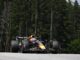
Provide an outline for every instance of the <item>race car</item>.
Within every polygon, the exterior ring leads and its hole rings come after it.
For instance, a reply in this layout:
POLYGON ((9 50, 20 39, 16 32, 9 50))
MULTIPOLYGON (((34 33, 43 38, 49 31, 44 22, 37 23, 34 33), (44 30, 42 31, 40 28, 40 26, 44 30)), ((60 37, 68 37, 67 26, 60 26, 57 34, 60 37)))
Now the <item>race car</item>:
POLYGON ((48 41, 44 42, 46 41, 42 41, 39 39, 38 38, 32 42, 28 40, 28 37, 17 37, 16 40, 12 40, 11 43, 11 52, 21 52, 25 53, 23 52, 30 53, 57 53, 61 50, 60 49, 59 50, 60 46, 58 42, 59 41, 53 40, 50 41, 52 42, 48 41))
POLYGON ((11 43, 11 51, 14 52, 41 52, 46 50, 46 46, 39 40, 35 40, 33 43, 29 41, 27 37, 19 37, 17 38, 15 39, 17 40, 12 40, 11 43))

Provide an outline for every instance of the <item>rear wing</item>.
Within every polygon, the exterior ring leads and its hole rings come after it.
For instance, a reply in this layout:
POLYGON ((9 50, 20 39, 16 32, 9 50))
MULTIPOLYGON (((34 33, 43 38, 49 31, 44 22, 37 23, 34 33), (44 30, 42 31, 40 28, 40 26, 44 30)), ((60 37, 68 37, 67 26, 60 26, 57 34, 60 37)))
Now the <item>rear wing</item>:
POLYGON ((29 37, 22 37, 18 36, 17 38, 16 36, 16 40, 21 39, 27 39, 29 37))

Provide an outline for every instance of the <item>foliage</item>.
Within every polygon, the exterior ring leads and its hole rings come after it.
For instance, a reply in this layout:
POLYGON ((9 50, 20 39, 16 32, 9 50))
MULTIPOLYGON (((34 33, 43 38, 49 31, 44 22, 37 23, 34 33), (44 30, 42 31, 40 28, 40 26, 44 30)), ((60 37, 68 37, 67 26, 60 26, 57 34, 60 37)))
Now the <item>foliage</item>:
MULTIPOLYGON (((3 34, 1 35, 0 33, 0 37, 2 37, 1 42, 2 40, 2 42, 6 48, 7 50, 10 47, 10 43, 13 38, 14 40, 16 36, 27 36, 31 34, 35 34, 37 36, 42 36, 49 41, 50 41, 50 36, 52 36, 52 40, 54 39, 58 40, 61 45, 61 48, 65 50, 68 46, 67 44, 69 44, 69 49, 71 46, 71 51, 74 52, 76 46, 74 46, 80 43, 78 42, 80 39, 79 36, 80 38, 80 7, 77 1, 78 0, 75 0, 74 5, 72 4, 71 0, 68 1, 68 2, 65 0, 0 0, 0 21, 4 21, 2 22, 4 26, 0 25, 2 27, 1 29, 3 30, 3 34), (2 14, 2 10, 3 12, 5 14, 2 14), (4 4, 5 2, 6 4, 6 5, 4 4), (52 28, 52 30, 49 29, 52 28), (10 1, 10 5, 9 3, 10 1), (51 35, 50 33, 51 31, 51 35), (79 39, 77 39, 78 37, 79 39), (7 47, 8 45, 9 47, 7 47), (4 28, 6 29, 3 29, 4 28), (74 40, 75 39, 77 40, 74 40)), ((78 51, 79 53, 78 47, 76 51, 78 51)))
POLYGON ((67 52, 70 53, 75 53, 79 54, 80 52, 80 39, 76 39, 72 40, 69 44, 68 42, 67 52))

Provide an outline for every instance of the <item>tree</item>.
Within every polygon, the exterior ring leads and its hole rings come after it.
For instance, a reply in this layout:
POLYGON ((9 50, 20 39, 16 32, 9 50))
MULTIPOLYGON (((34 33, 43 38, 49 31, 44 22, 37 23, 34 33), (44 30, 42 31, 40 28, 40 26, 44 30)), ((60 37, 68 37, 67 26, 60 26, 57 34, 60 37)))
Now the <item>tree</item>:
POLYGON ((4 25, 3 18, 2 14, 3 15, 4 3, 4 1, 2 0, 0 0, 0 8, 1 6, 0 11, 0 51, 2 51, 4 47, 3 40, 3 36, 4 30, 3 32, 4 28, 4 25))
MULTIPOLYGON (((50 31, 50 24, 51 16, 50 18, 51 13, 50 12, 51 8, 50 5, 51 1, 47 0, 40 0, 39 3, 39 8, 38 6, 39 11, 38 9, 39 14, 38 12, 39 16, 38 23, 39 32, 37 32, 41 34, 39 35, 48 36, 48 40, 49 38, 50 33, 49 35, 50 31)), ((46 36, 46 38, 47 38, 47 37, 46 36)))
POLYGON ((59 39, 62 40, 65 38, 66 38, 65 35, 64 31, 65 33, 65 22, 67 19, 67 9, 66 0, 62 1, 63 0, 56 1, 58 0, 54 0, 53 11, 54 15, 53 13, 53 27, 54 27, 56 28, 52 30, 56 30, 54 31, 55 35, 54 36, 59 39), (56 4, 57 4, 57 5, 56 6, 56 4), (56 32, 56 33, 55 34, 55 32, 56 32), (57 35, 56 36, 56 34, 57 34, 57 35))
MULTIPOLYGON (((73 17, 72 20, 72 26, 71 26, 73 29, 74 30, 70 29, 73 33, 72 37, 74 38, 70 39, 70 41, 66 44, 68 45, 67 50, 68 48, 67 52, 72 53, 80 53, 79 50, 79 48, 80 44, 79 46, 80 40, 79 36, 80 38, 80 23, 79 18, 80 14, 79 10, 80 12, 80 8, 78 3, 77 0, 75 0, 73 8, 73 13, 71 17, 73 17)), ((71 19, 70 18, 70 20, 71 20, 71 19)))
POLYGON ((72 40, 69 44, 68 42, 68 48, 66 49, 68 53, 74 53, 79 54, 80 52, 80 39, 76 39, 72 40))
POLYGON ((65 27, 66 31, 66 35, 68 40, 67 42, 69 42, 69 40, 74 39, 74 27, 73 14, 73 6, 71 2, 71 0, 69 0, 67 4, 67 12, 68 10, 67 15, 67 19, 65 25, 66 29, 65 27))
POLYGON ((20 0, 13 0, 12 3, 12 10, 11 8, 12 12, 11 11, 12 15, 11 14, 12 18, 12 21, 15 22, 11 24, 16 27, 13 27, 12 31, 13 29, 14 32, 16 37, 16 35, 24 36, 29 32, 30 34, 30 30, 29 30, 31 26, 30 21, 31 23, 31 1, 29 0, 22 0, 24 1, 20 0), (28 24, 29 26, 30 27, 27 26, 28 24), (15 24, 14 25, 14 23, 15 23, 15 24), (26 28, 25 29, 25 27, 26 27, 26 28))
POLYGON ((80 20, 79 16, 80 18, 80 10, 79 5, 77 0, 75 0, 74 7, 74 11, 73 9, 74 13, 73 11, 74 17, 73 15, 74 19, 73 17, 74 23, 74 28, 75 34, 75 38, 79 38, 80 37, 79 32, 80 34, 80 23, 79 18, 80 20))

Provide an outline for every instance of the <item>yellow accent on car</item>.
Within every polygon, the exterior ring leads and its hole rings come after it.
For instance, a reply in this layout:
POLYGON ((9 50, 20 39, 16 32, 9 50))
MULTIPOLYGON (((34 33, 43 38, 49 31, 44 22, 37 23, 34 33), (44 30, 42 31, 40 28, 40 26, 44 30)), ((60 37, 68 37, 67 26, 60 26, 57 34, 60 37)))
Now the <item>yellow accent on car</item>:
POLYGON ((39 47, 44 50, 45 49, 47 48, 41 43, 39 43, 39 47))

